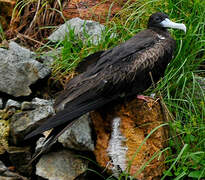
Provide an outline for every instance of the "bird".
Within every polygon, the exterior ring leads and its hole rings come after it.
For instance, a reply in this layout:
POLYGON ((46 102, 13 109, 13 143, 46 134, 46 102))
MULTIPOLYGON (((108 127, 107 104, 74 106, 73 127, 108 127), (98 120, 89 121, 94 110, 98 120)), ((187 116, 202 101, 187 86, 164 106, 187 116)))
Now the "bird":
POLYGON ((41 125, 36 129, 26 135, 24 139, 26 140, 51 129, 53 130, 46 139, 44 146, 45 149, 52 145, 62 133, 72 125, 75 121, 77 119, 84 114, 102 107, 121 98, 133 97, 141 93, 150 87, 154 80, 155 84, 160 78, 164 76, 165 69, 172 59, 176 48, 176 41, 171 36, 167 28, 172 28, 182 30, 186 33, 186 26, 181 23, 177 23, 173 22, 169 19, 168 15, 162 12, 156 12, 149 17, 147 27, 146 29, 141 31, 131 38, 115 47, 107 50, 97 52, 88 56, 79 63, 76 70, 79 74, 70 80, 65 87, 65 88, 56 99, 54 107, 56 111, 55 115, 49 118, 41 125), (152 74, 152 78, 150 77, 150 73, 152 74))

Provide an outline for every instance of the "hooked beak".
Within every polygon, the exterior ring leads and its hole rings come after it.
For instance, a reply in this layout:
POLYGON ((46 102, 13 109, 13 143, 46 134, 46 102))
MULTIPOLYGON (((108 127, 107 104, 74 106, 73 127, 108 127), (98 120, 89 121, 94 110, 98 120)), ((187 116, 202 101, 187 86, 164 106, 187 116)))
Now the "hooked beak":
POLYGON ((169 28, 181 29, 182 30, 186 33, 186 26, 185 25, 181 23, 177 23, 173 22, 167 18, 160 23, 160 24, 162 27, 169 28))

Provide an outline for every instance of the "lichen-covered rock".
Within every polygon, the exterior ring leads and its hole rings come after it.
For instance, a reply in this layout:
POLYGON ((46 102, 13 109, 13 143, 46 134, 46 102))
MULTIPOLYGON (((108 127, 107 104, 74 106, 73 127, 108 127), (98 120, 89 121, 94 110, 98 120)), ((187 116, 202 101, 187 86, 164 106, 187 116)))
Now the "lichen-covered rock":
POLYGON ((6 110, 6 108, 2 110, 0 110, 0 119, 7 120, 12 117, 13 114, 17 112, 15 111, 17 111, 15 107, 12 107, 8 108, 6 110))
POLYGON ((102 167, 107 168, 111 171, 116 175, 120 174, 120 171, 125 171, 131 175, 138 179, 150 180, 160 177, 165 169, 164 160, 164 154, 158 155, 154 158, 153 157, 158 153, 165 148, 166 144, 167 132, 166 126, 159 127, 164 123, 164 119, 163 113, 161 107, 159 103, 150 99, 150 102, 146 103, 144 101, 135 99, 125 104, 118 105, 114 107, 103 109, 103 115, 99 112, 95 112, 91 113, 91 119, 92 119, 97 136, 97 140, 95 150, 96 160, 102 167), (146 140, 144 139, 150 134, 150 137, 146 140), (151 135, 150 133, 155 129, 157 129, 151 135), (143 168, 143 167, 147 162, 148 165, 143 168), (154 160, 150 161, 151 157, 154 160))
POLYGON ((16 43, 15 42, 11 42, 9 43, 9 47, 8 51, 7 49, 0 48, 0 91, 12 95, 16 97, 23 96, 27 96, 31 94, 31 90, 29 87, 30 85, 35 83, 38 79, 42 79, 47 76, 50 72, 50 69, 41 63, 35 60, 36 58, 34 53, 27 49, 20 46, 16 43))
POLYGON ((75 35, 83 40, 88 39, 85 37, 85 33, 89 35, 91 38, 91 42, 96 45, 97 45, 100 39, 101 39, 102 33, 104 31, 105 27, 98 22, 90 20, 83 20, 79 18, 75 18, 71 19, 64 24, 62 25, 54 32, 48 37, 49 40, 54 41, 61 41, 65 39, 66 35, 69 35, 69 29, 74 29, 74 31, 75 35))
POLYGON ((94 149, 94 144, 93 140, 91 136, 91 132, 90 121, 89 113, 86 114, 82 116, 68 129, 58 138, 58 141, 63 144, 63 146, 67 148, 71 148, 76 150, 89 151, 93 151, 94 149))
POLYGON ((17 109, 19 109, 21 106, 22 105, 18 102, 14 100, 10 99, 9 99, 6 104, 6 108, 9 109, 7 108, 13 107, 17 109))
POLYGON ((37 98, 34 98, 31 102, 27 101, 22 102, 21 106, 21 110, 32 110, 40 106, 53 106, 53 100, 48 100, 42 99, 35 97, 37 98))
POLYGON ((7 149, 8 151, 8 144, 9 128, 9 122, 5 120, 0 119, 0 154, 3 154, 7 149))
POLYGON ((76 177, 85 172, 88 166, 88 161, 79 157, 75 154, 70 151, 66 150, 62 150, 62 151, 55 152, 51 152, 42 156, 36 166, 36 175, 45 178, 49 180, 74 180, 76 177))
POLYGON ((27 111, 18 112, 11 117, 10 130, 12 139, 14 144, 17 144, 24 138, 25 134, 26 134, 31 131, 38 127, 40 123, 41 123, 47 118, 55 114, 55 113, 54 109, 52 105, 52 101, 44 100, 37 98, 35 98, 32 102, 27 104, 27 106, 25 106, 25 103, 22 103, 23 108, 22 107, 20 107, 25 110, 26 109, 27 111))

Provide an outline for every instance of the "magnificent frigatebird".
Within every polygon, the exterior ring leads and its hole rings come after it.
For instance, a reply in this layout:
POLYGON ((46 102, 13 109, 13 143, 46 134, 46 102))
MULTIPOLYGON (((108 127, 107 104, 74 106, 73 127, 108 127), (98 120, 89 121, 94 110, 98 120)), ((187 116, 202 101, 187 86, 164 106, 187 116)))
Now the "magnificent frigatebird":
POLYGON ((69 81, 65 89, 57 98, 55 105, 56 115, 50 118, 43 124, 24 138, 26 139, 30 138, 47 130, 54 128, 48 137, 48 141, 46 142, 45 147, 54 142, 57 138, 60 135, 70 126, 75 119, 88 112, 104 106, 104 105, 122 97, 126 97, 135 96, 148 88, 152 83, 152 81, 157 82, 163 75, 168 64, 172 59, 175 48, 175 41, 171 36, 167 29, 168 28, 173 28, 180 29, 186 32, 186 26, 183 24, 175 23, 169 20, 168 16, 160 11, 151 15, 148 22, 148 28, 138 33, 133 37, 125 42, 109 50, 98 52, 89 56, 82 61, 77 68, 77 71, 81 73, 69 81), (150 76, 150 71, 152 75, 152 79, 150 76))

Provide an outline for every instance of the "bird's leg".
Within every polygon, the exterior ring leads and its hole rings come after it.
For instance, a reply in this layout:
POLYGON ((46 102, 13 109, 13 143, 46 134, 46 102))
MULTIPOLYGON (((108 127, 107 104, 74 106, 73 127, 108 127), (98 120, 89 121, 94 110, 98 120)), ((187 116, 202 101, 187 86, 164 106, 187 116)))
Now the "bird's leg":
POLYGON ((144 100, 150 109, 151 109, 154 104, 160 99, 158 97, 155 101, 153 96, 153 94, 151 98, 151 96, 137 95, 137 99, 139 99, 144 100))
POLYGON ((141 95, 137 95, 137 99, 143 100, 147 102, 150 102, 150 97, 148 96, 141 95))

